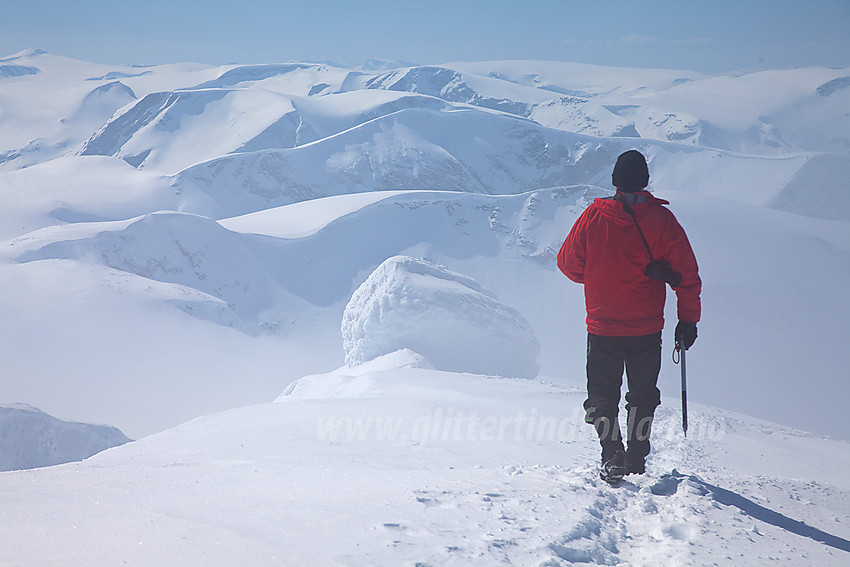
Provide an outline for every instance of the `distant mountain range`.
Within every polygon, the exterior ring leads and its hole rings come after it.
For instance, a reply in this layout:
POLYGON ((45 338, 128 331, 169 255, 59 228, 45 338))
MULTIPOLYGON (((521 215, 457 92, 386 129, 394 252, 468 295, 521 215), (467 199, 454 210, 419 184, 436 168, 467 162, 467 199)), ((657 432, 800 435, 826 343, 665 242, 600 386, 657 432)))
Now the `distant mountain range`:
MULTIPOLYGON (((837 357, 850 307, 845 299, 850 280, 850 112, 850 69, 809 68, 707 76, 679 71, 613 68, 553 62, 511 61, 368 69, 299 62, 248 66, 183 64, 148 67, 98 65, 31 50, 0 60, 0 291, 8 297, 0 312, 7 324, 0 354, 18 371, 6 399, 68 409, 63 414, 119 425, 134 436, 223 408, 266 400, 293 379, 344 364, 340 323, 351 294, 388 258, 400 255, 433 263, 475 281, 523 318, 540 345, 539 363, 543 376, 580 370, 584 337, 582 290, 559 275, 552 259, 573 221, 591 199, 611 194, 611 167, 620 152, 636 147, 649 158, 652 190, 667 200, 688 231, 704 274, 705 321, 700 324, 703 402, 847 439, 850 433, 839 411, 813 413, 819 391, 850 391, 834 378, 844 367, 837 357), (89 382, 104 381, 96 411, 87 402, 89 382), (68 374, 72 396, 52 397, 56 380, 68 374), (781 383, 783 397, 764 396, 781 383), (251 379, 233 379, 233 365, 251 379)), ((667 327, 677 316, 671 298, 667 327)))
POLYGON ((238 66, 166 66, 145 68, 95 65, 34 51, 2 59, 0 93, 7 102, 18 93, 21 97, 0 120, 0 170, 10 171, 66 155, 118 156, 133 167, 164 173, 184 198, 183 209, 220 218, 328 195, 387 189, 431 189, 500 194, 585 183, 606 186, 610 160, 625 148, 638 147, 651 158, 655 170, 679 171, 661 186, 661 176, 652 177, 656 187, 713 193, 824 218, 850 219, 850 201, 840 183, 850 172, 850 69, 809 68, 710 76, 690 72, 612 68, 554 62, 512 61, 385 69, 349 69, 326 64, 296 63, 238 66), (719 189, 712 169, 741 169, 764 180, 758 189, 740 181, 741 175, 728 176, 719 189), (20 102, 43 98, 51 103, 20 110, 20 102), (28 134, 16 131, 25 118, 28 134))

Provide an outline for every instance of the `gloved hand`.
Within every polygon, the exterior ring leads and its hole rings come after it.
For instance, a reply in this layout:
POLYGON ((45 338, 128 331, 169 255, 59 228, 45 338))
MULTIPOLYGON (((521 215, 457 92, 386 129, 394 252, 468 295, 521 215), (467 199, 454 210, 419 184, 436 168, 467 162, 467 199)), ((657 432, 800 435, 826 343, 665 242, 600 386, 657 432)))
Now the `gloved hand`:
POLYGON ((679 321, 675 330, 675 344, 685 350, 688 350, 694 343, 697 337, 697 324, 692 322, 679 321))

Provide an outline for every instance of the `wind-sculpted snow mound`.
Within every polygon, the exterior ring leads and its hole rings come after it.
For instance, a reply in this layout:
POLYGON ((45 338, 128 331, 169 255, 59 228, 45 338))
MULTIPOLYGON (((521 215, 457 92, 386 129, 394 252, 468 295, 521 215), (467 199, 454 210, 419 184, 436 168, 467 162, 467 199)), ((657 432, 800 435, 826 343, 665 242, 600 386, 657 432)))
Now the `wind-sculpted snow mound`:
POLYGON ((85 459, 106 449, 126 443, 130 440, 120 430, 109 426, 68 422, 53 417, 33 407, 21 404, 0 406, 0 470, 5 471, 25 469, 48 466, 85 459))
POLYGON ((347 364, 355 366, 392 352, 406 348, 422 355, 439 370, 531 378, 537 375, 540 346, 530 326, 518 311, 502 303, 472 279, 429 262, 405 256, 396 256, 384 261, 353 294, 343 314, 342 332, 347 364))

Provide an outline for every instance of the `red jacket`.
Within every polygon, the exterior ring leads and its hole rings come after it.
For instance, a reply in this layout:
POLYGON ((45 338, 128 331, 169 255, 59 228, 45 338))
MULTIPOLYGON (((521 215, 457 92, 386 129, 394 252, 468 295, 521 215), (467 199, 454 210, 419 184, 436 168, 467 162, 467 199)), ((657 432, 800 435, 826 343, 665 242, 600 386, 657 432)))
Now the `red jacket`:
MULTIPOLYGON (((596 199, 576 221, 560 250, 557 259, 559 269, 570 279, 585 286, 588 332, 604 336, 638 336, 652 334, 663 330, 666 290, 664 281, 651 279, 643 274, 651 258, 634 220, 626 211, 622 203, 612 199, 596 199)), ((631 206, 655 260, 666 260, 682 277, 680 285, 676 288, 679 321, 698 322, 700 318, 700 303, 701 281, 698 274, 698 265, 685 232, 672 213, 664 205, 670 204, 644 191, 635 195, 645 196, 647 201, 631 206)))

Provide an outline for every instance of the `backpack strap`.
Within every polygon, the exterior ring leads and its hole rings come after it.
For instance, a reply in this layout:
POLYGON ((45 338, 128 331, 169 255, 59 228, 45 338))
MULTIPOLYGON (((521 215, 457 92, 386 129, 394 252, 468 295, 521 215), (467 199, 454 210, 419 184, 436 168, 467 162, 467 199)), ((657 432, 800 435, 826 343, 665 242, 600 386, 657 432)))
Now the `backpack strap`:
POLYGON ((616 195, 611 199, 621 202, 625 212, 631 216, 649 254, 651 261, 655 261, 653 254, 652 255, 651 249, 645 236, 636 217, 635 213, 631 206, 623 199, 616 195))

